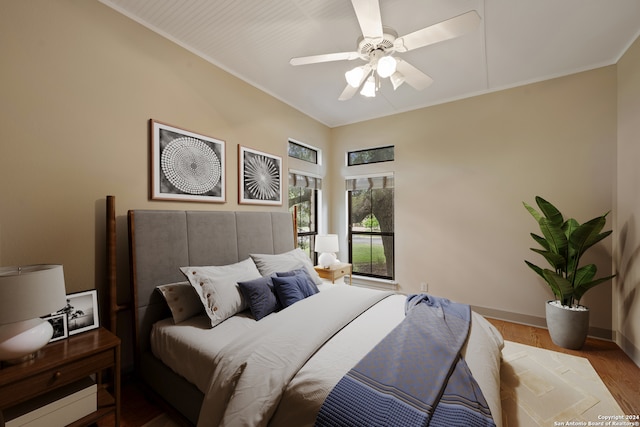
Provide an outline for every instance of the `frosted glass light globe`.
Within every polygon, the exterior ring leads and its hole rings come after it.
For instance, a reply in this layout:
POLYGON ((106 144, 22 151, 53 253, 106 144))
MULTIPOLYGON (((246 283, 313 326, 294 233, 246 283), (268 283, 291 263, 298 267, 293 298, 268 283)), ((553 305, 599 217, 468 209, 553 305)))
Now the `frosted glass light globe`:
POLYGON ((385 78, 390 77, 396 70, 397 64, 395 58, 388 56, 384 56, 378 60, 377 68, 377 72, 380 77, 385 78))
POLYGON ((364 71, 363 67, 357 67, 350 70, 345 73, 345 77, 348 84, 352 87, 357 88, 360 84, 364 75, 364 71))

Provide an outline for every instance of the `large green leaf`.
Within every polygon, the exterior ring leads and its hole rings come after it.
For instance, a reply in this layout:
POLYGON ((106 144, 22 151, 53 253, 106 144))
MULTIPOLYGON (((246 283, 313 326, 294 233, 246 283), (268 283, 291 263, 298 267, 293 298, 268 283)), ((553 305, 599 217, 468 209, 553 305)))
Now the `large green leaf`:
POLYGON ((568 241, 560 225, 546 218, 540 218, 539 225, 542 232, 549 245, 549 250, 556 253, 564 256, 568 246, 568 241))
MULTIPOLYGON (((549 280, 545 277, 544 270, 541 268, 530 262, 525 260, 525 263, 541 277, 542 277, 550 288, 552 292, 557 299, 561 299, 561 293, 555 282, 549 282, 549 280)), ((545 270, 548 271, 550 270, 545 270)))
POLYGON ((534 271, 541 277, 546 280, 543 274, 543 269, 534 264, 530 262, 525 260, 525 263, 534 271))
POLYGON ((584 248, 583 251, 584 252, 589 248, 608 236, 612 233, 612 230, 610 230, 605 232, 599 233, 598 234, 594 233, 591 235, 584 248))
POLYGON ((606 221, 605 217, 601 216, 602 217, 597 217, 577 227, 571 234, 569 241, 571 250, 580 256, 591 246, 598 241, 599 234, 603 227, 606 221))
POLYGON ((533 233, 530 233, 531 237, 546 250, 550 250, 549 244, 545 238, 540 236, 533 233))
POLYGON ((553 224, 559 226, 563 224, 564 220, 562 215, 558 209, 553 205, 549 202, 539 196, 536 196, 535 200, 540 209, 546 218, 553 224))
POLYGON ((566 271, 566 259, 561 255, 547 250, 543 250, 534 248, 529 248, 533 251, 542 255, 556 271, 560 270, 562 271, 566 271))
POLYGON ((587 283, 593 280, 593 278, 597 272, 597 268, 595 264, 589 264, 576 270, 576 272, 568 277, 568 280, 572 283, 574 288, 578 287, 585 283, 587 283))
POLYGON ((600 278, 587 283, 580 284, 580 285, 574 288, 574 298, 579 301, 586 292, 590 289, 615 277, 615 275, 611 275, 609 276, 600 278))
POLYGON ((525 207, 534 218, 538 223, 541 218, 542 218, 542 215, 536 210, 528 204, 526 202, 522 202, 525 207))
POLYGON ((596 242, 598 241, 599 233, 603 227, 606 220, 604 217, 597 217, 577 227, 571 234, 569 241, 569 257, 568 274, 574 274, 579 265, 580 259, 586 250, 596 242))
POLYGON ((543 276, 552 289, 554 289, 554 294, 565 304, 567 300, 572 300, 574 290, 572 285, 567 279, 548 269, 543 269, 543 276))
POLYGON ((569 240, 574 231, 581 225, 573 218, 570 218, 563 223, 562 228, 568 240, 569 240))

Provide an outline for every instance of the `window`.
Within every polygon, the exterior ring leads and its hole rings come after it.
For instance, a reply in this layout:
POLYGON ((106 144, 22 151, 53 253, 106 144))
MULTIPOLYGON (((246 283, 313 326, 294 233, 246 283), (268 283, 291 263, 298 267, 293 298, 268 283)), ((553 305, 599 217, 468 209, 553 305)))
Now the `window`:
POLYGON ((295 158, 315 164, 318 164, 318 150, 312 148, 302 144, 289 140, 288 145, 288 156, 295 158))
POLYGON ((317 234, 317 208, 318 190, 321 189, 321 179, 298 173, 289 172, 289 211, 293 213, 294 209, 298 212, 296 217, 297 223, 298 247, 305 251, 313 262, 316 263, 316 255, 314 251, 315 237, 317 234))
POLYGON ((394 161, 394 146, 389 146, 385 147, 381 147, 369 149, 348 152, 347 157, 347 165, 351 166, 391 161, 394 161))
POLYGON ((349 220, 348 229, 349 261, 353 266, 353 274, 393 280, 394 276, 394 183, 393 174, 381 176, 372 176, 347 179, 348 210, 349 220))

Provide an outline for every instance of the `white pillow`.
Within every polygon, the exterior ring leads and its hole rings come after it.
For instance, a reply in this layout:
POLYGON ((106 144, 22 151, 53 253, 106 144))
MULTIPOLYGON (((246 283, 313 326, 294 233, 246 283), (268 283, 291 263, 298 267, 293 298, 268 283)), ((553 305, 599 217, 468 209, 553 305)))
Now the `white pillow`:
POLYGON ((190 318, 203 311, 203 306, 198 295, 194 290, 190 283, 186 281, 157 286, 157 290, 162 294, 171 312, 175 325, 190 318))
POLYGON ((280 272, 286 272, 304 267, 308 272, 317 286, 323 283, 320 278, 307 254, 299 248, 295 249, 281 254, 250 254, 262 276, 268 276, 280 272))
POLYGON ((251 258, 245 260, 234 264, 222 266, 182 267, 181 269, 198 295, 207 314, 211 320, 211 327, 215 326, 230 317, 244 310, 248 307, 239 287, 238 282, 256 279, 262 277, 251 258))

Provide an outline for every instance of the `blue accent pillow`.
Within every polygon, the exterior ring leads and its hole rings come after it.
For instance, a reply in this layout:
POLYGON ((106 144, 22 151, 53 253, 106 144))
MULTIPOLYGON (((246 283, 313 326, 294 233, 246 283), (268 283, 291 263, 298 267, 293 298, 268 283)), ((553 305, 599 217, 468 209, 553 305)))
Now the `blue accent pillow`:
POLYGON ((276 273, 276 277, 280 277, 303 276, 306 286, 302 290, 306 297, 310 296, 319 292, 318 288, 311 276, 305 268, 298 269, 286 272, 280 272, 276 273))
POLYGON ((238 285, 245 299, 248 303, 251 313, 256 321, 276 311, 280 308, 273 289, 274 285, 271 277, 265 276, 260 278, 243 282, 238 282, 238 285))
POLYGON ((293 275, 295 276, 281 277, 274 277, 272 278, 276 295, 282 307, 285 308, 307 297, 306 296, 302 289, 306 289, 306 279, 300 275, 293 275))

